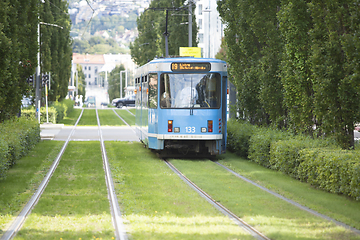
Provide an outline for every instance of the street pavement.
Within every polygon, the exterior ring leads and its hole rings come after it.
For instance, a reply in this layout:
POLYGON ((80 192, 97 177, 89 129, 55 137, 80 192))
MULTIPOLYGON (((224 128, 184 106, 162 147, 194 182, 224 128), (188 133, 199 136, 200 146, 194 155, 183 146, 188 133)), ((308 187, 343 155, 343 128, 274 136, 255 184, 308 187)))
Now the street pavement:
MULTIPOLYGON (((139 141, 139 139, 136 135, 133 128, 126 126, 114 127, 106 126, 101 127, 102 136, 104 141, 139 141)), ((44 140, 53 140, 66 141, 68 138, 74 126, 64 126, 64 124, 53 124, 41 124, 40 128, 41 130, 40 137, 44 140)), ((100 141, 100 134, 98 126, 77 126, 74 132, 70 138, 70 140, 75 141, 100 141)))

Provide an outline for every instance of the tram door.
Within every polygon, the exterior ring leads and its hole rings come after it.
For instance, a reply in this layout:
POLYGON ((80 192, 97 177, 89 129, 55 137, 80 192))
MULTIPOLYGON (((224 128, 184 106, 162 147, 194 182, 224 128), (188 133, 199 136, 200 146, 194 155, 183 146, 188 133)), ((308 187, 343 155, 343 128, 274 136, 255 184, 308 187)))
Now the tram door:
POLYGON ((222 132, 223 136, 222 141, 222 147, 221 151, 224 153, 225 153, 226 147, 226 139, 227 127, 226 129, 227 123, 227 76, 223 76, 222 83, 222 107, 221 105, 222 113, 222 132))

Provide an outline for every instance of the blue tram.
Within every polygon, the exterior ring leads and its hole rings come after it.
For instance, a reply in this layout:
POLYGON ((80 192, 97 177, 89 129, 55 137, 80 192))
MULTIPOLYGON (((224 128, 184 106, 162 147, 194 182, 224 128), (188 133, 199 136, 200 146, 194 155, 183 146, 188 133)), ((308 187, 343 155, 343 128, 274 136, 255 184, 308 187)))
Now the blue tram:
POLYGON ((215 155, 225 153, 226 147, 227 113, 227 67, 226 62, 217 59, 182 57, 177 58, 162 58, 153 60, 137 69, 135 74, 136 114, 136 132, 141 141, 150 149, 158 150, 166 155, 177 153, 197 155, 215 155))

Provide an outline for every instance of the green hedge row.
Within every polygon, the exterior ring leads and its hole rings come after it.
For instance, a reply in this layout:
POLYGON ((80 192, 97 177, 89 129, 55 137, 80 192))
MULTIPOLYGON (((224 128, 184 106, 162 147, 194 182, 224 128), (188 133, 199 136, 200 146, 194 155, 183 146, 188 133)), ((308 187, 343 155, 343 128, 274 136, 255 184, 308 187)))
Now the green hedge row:
POLYGON ((11 166, 15 164, 17 160, 26 155, 31 148, 40 140, 40 126, 34 118, 29 118, 24 117, 7 120, 0 124, 0 179, 5 178, 7 169, 11 166))
POLYGON ((351 197, 360 201, 360 150, 341 150, 339 146, 331 139, 326 140, 322 139, 314 139, 300 135, 294 136, 288 132, 284 132, 267 128, 256 127, 247 123, 232 120, 228 122, 228 137, 227 146, 229 150, 235 152, 240 156, 245 157, 265 167, 280 171, 302 181, 307 182, 317 187, 333 193, 343 194, 351 197))
MULTIPOLYGON (((60 102, 53 102, 48 108, 48 119, 50 123, 54 123, 55 124, 59 122, 70 113, 73 111, 74 101, 69 99, 66 99, 60 102)), ((32 108, 28 109, 22 109, 21 115, 27 117, 31 117, 35 116, 35 108, 32 108)), ((41 106, 40 111, 40 123, 46 123, 47 121, 46 112, 46 108, 41 106)))

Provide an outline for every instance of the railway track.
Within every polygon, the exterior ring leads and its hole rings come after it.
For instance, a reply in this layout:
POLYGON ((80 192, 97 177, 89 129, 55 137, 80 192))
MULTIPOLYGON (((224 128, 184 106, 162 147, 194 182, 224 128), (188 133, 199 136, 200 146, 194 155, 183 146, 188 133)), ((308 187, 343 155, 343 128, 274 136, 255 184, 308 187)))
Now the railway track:
POLYGON ((225 215, 229 217, 231 219, 239 226, 251 234, 255 239, 262 240, 270 240, 270 239, 246 222, 240 218, 235 214, 218 202, 205 192, 178 170, 174 165, 167 161, 168 160, 163 159, 163 160, 169 168, 173 171, 186 183, 204 198, 217 209, 225 215))
MULTIPOLYGON (((1 238, 1 240, 8 240, 12 239, 21 228, 27 217, 30 213, 37 203, 49 182, 59 163, 70 141, 74 141, 75 140, 70 138, 74 135, 76 128, 82 116, 84 110, 83 108, 75 124, 72 128, 59 153, 50 168, 46 175, 40 184, 37 190, 23 209, 20 213, 6 230, 4 234, 1 238)), ((105 172, 105 179, 108 193, 108 197, 110 204, 112 219, 115 231, 116 238, 122 240, 128 240, 127 235, 122 221, 121 214, 115 192, 108 160, 107 157, 102 131, 97 109, 96 110, 96 115, 98 126, 102 156, 104 172, 105 172)))
POLYGON ((121 216, 121 214, 115 191, 110 169, 109 162, 107 157, 106 150, 102 134, 102 132, 100 124, 100 120, 98 115, 98 111, 96 108, 96 114, 99 130, 100 142, 102 154, 104 170, 105 172, 105 178, 107 187, 109 202, 110 200, 110 206, 112 214, 113 222, 115 229, 116 237, 121 240, 128 240, 121 216))
POLYGON ((20 229, 23 223, 25 222, 26 218, 29 214, 40 198, 51 178, 59 163, 62 156, 65 151, 67 146, 70 141, 71 137, 74 133, 77 125, 80 120, 84 110, 84 108, 80 114, 80 115, 72 129, 68 137, 60 151, 49 170, 42 182, 40 184, 36 192, 35 193, 28 202, 20 213, 5 232, 6 233, 2 236, 1 240, 8 240, 13 238, 20 229))

